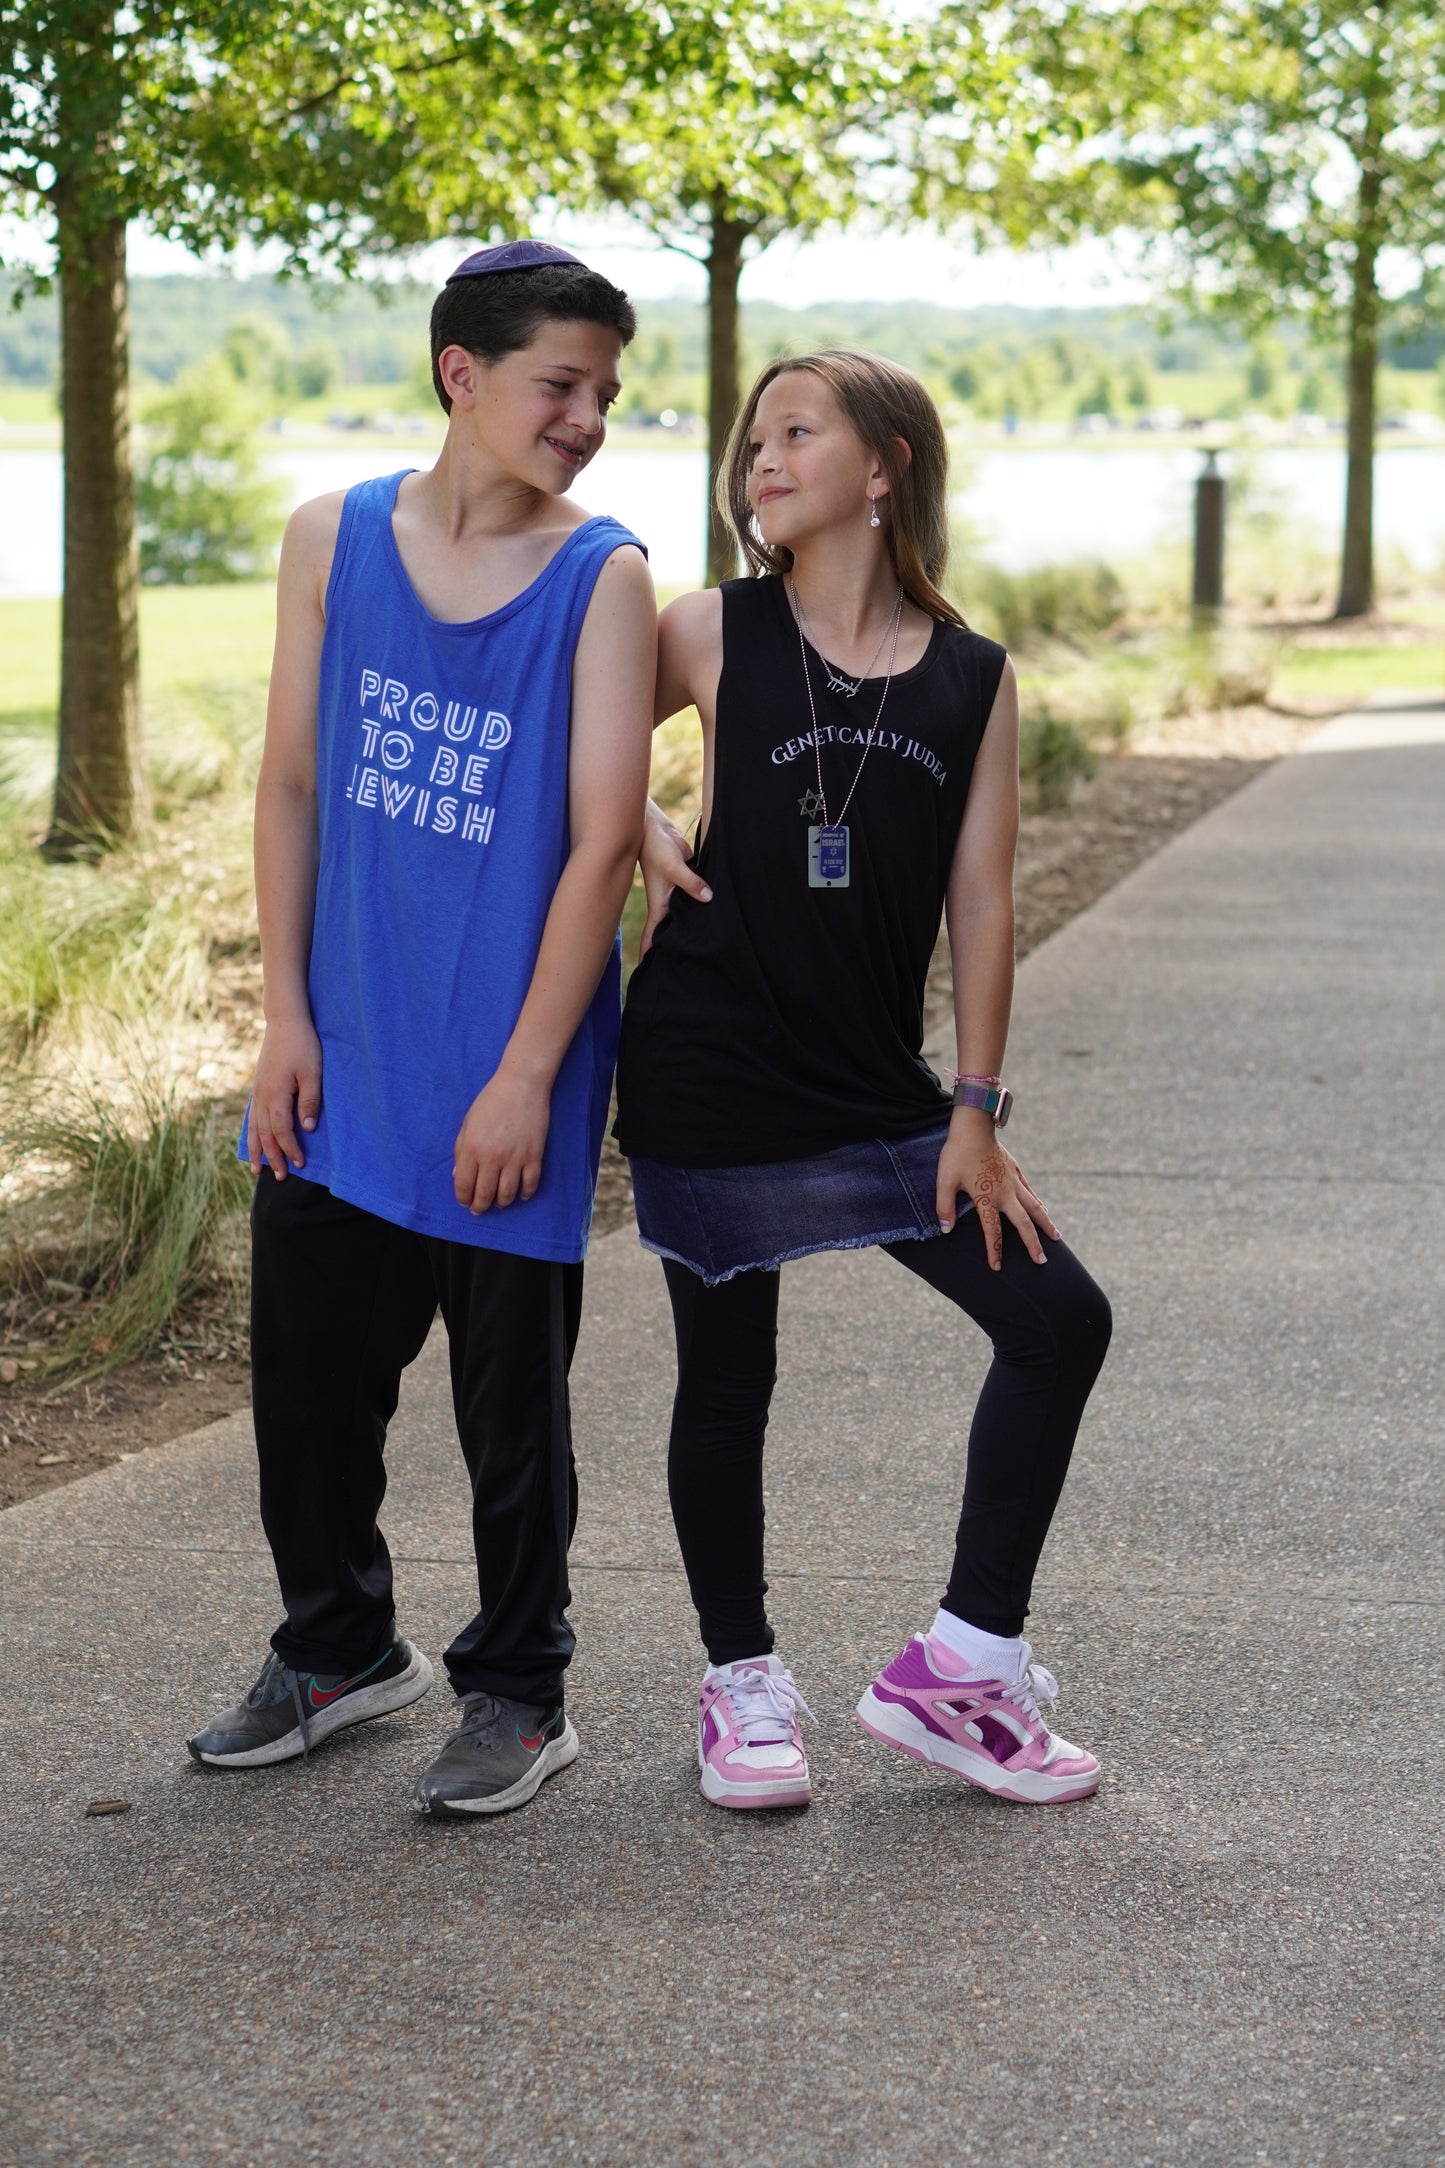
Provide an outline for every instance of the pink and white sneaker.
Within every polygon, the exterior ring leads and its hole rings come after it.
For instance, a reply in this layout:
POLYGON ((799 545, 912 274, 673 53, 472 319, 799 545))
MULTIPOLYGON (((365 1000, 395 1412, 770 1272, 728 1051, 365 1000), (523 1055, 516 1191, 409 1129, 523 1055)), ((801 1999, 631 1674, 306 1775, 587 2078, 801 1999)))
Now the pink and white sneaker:
POLYGON ((1094 1756, 1050 1732, 1039 1711, 1038 1700, 1056 1701, 1059 1683, 1044 1667, 1033 1662, 1030 1645, 1024 1642, 1020 1675, 1016 1681, 968 1676, 967 1661, 931 1636, 917 1635, 876 1678, 856 1708, 862 1730, 904 1754, 956 1774, 1004 1799, 1037 1804, 1081 1798, 1094 1792, 1100 1780, 1100 1766, 1094 1756))
POLYGON ((773 1657, 760 1657, 708 1669, 699 1695, 698 1752, 702 1796, 718 1806, 741 1809, 805 1806, 811 1801, 811 1783, 799 1725, 799 1712, 816 1722, 787 1670, 773 1657))

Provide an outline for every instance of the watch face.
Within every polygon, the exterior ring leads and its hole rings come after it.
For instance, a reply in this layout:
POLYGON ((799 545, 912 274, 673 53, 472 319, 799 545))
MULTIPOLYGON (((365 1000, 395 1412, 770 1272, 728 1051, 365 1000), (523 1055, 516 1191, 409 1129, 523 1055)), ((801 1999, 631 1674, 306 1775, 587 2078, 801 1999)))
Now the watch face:
POLYGON ((999 1092, 995 1123, 996 1128, 1001 1129, 1006 1126, 1011 1111, 1013 1095, 1008 1087, 1002 1087, 999 1092))

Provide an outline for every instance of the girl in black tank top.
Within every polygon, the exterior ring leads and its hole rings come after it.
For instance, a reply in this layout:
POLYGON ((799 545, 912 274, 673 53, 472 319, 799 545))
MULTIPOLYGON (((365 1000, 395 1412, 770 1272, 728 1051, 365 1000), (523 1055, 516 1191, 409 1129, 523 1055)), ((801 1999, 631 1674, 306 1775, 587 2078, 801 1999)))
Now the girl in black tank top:
POLYGON ((803 643, 781 574, 724 582, 722 596, 723 667, 717 690, 711 815, 694 866, 715 893, 706 905, 679 891, 632 981, 623 1033, 619 1139, 626 1154, 680 1166, 721 1167, 789 1161, 870 1137, 906 1137, 947 1124, 950 1107, 937 1076, 922 1062, 922 996, 975 759, 1006 663, 1003 649, 954 623, 934 621, 921 659, 891 677, 864 678, 852 695, 830 684, 822 658, 809 652, 818 743, 806 704, 803 643), (850 858, 847 886, 826 892, 808 888, 808 829, 821 824, 820 794, 839 807, 857 776, 846 818, 850 858))
POLYGON ((1012 868, 1017 816, 1017 688, 1004 650, 969 630, 939 588, 947 549, 947 448, 936 408, 915 378, 876 357, 833 351, 772 364, 753 389, 731 441, 719 489, 752 575, 674 603, 662 617, 657 720, 695 704, 704 727, 704 810, 697 856, 653 808, 643 853, 650 916, 623 1018, 616 1136, 630 1160, 641 1240, 662 1258, 677 1327, 679 1378, 668 1457, 672 1509, 708 1656, 697 1741, 704 1796, 723 1807, 802 1805, 811 1794, 795 1682, 777 1657, 764 1607, 762 1447, 774 1377, 779 1267, 817 1250, 879 1245, 990 1332, 995 1357, 974 1417, 952 1575, 936 1618, 867 1689, 857 1714, 877 1739, 1008 1798, 1036 1801, 1081 1797, 1098 1785, 1097 1762, 1048 1731, 1037 1702, 1056 1688, 1021 1637, 1032 1579, 1109 1333, 1108 1305, 998 1137, 1009 1104, 1000 1079, 1012 984, 1012 868), (924 981, 945 907, 952 937, 959 1072, 951 1095, 922 1058, 924 981))

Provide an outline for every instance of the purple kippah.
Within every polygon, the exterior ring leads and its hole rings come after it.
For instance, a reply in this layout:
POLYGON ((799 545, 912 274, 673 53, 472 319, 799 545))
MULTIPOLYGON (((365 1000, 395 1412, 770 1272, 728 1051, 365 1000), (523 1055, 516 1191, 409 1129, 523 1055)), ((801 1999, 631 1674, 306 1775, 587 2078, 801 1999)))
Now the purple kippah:
POLYGON ((496 273, 523 272, 556 264, 572 264, 582 268, 581 260, 559 245, 530 239, 523 239, 481 249, 468 256, 447 279, 448 285, 462 279, 481 277, 496 273))

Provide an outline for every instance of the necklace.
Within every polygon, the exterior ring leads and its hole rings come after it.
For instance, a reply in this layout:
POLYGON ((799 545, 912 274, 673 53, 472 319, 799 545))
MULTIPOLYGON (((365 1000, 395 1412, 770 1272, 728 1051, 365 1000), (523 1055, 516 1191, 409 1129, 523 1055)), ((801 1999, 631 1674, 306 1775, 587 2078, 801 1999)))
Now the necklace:
MULTIPOLYGON (((835 822, 830 820, 821 766, 820 736, 808 655, 809 644, 805 637, 800 611, 797 620, 801 656, 811 718, 817 780, 816 809, 822 812, 821 824, 808 827, 808 886, 825 889, 850 886, 849 830, 843 823, 878 731, 893 674, 902 612, 903 591, 901 585, 890 620, 892 637, 887 670, 877 710, 852 781, 835 822)), ((810 810, 805 796, 803 810, 810 810)))
POLYGON ((903 589, 901 583, 892 611, 868 664, 857 679, 850 679, 826 658, 814 634, 795 580, 790 578, 789 584, 798 622, 818 656, 827 676, 827 690, 850 699, 854 698, 869 677, 892 627, 894 618, 902 613, 903 589))

